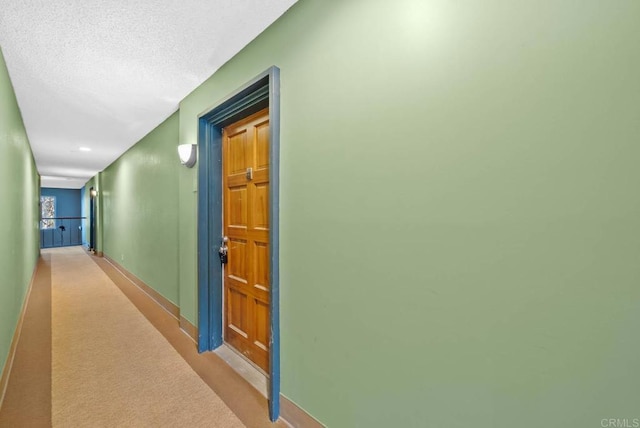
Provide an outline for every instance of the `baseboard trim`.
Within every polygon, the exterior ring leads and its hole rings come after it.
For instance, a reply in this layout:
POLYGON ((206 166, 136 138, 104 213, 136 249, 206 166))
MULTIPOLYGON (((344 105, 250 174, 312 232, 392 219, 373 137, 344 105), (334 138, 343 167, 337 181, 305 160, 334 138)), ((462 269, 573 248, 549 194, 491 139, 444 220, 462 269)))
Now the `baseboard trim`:
MULTIPOLYGON (((178 320, 180 329, 196 343, 198 342, 198 329, 190 322, 180 315, 179 307, 174 304, 160 294, 140 279, 107 255, 102 255, 103 258, 132 283, 140 289, 161 307, 178 320)), ((280 397, 280 419, 289 426, 297 428, 321 428, 326 426, 320 422, 291 400, 281 394, 280 397)))
POLYGON ((164 309, 177 319, 181 319, 179 307, 167 299, 139 278, 108 256, 104 254, 103 258, 106 260, 135 285, 148 295, 164 309))
POLYGON ((179 320, 180 329, 184 332, 197 344, 198 342, 198 331, 197 327, 196 327, 183 317, 181 316, 180 315, 179 320))
POLYGON ((179 328, 179 322, 171 322, 175 318, 146 293, 105 258, 98 258, 92 255, 92 259, 151 324, 162 334, 198 375, 225 403, 238 417, 247 428, 277 427, 269 423, 268 403, 266 399, 231 367, 214 352, 199 353, 196 346, 188 335, 179 328))
POLYGON ((86 253, 90 255, 102 258, 104 255, 102 251, 98 251, 90 249, 87 245, 83 244, 81 246, 86 253))
POLYGON ((297 428, 319 428, 326 426, 320 422, 295 403, 280 393, 280 418, 289 426, 297 428))
POLYGON ((11 343, 5 364, 0 379, 0 409, 2 406, 9 381, 10 374, 12 369, 17 347, 22 331, 27 305, 32 292, 41 256, 40 255, 36 261, 28 289, 22 304, 21 310, 11 343))

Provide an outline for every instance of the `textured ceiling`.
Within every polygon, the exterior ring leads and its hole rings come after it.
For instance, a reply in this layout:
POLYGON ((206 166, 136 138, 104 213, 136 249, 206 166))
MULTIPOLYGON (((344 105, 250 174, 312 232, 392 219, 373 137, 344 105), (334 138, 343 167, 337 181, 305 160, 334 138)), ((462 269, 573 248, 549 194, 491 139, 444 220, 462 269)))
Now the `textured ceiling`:
POLYGON ((44 187, 79 188, 175 111, 180 101, 288 9, 297 0, 109 0, 39 0, 0 0, 0 42, 44 187))

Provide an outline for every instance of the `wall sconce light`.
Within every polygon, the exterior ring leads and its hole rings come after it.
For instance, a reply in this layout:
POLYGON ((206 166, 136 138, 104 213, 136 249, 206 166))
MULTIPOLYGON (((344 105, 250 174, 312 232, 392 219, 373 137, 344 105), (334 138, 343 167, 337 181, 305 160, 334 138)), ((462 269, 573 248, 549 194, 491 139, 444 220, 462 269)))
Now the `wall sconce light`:
POLYGON ((196 162, 197 158, 197 145, 193 144, 182 144, 178 146, 178 151, 181 163, 187 167, 190 168, 194 166, 196 162))
POLYGON ((90 196, 91 198, 95 198, 97 195, 97 191, 94 187, 90 188, 90 196))

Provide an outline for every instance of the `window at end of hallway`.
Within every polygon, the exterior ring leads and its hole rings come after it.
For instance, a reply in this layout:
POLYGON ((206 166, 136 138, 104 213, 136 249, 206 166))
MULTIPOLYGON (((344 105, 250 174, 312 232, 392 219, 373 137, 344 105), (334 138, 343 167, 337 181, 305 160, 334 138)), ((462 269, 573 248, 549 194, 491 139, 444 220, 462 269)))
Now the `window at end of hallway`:
POLYGON ((51 219, 55 217, 55 197, 51 196, 41 196, 40 200, 41 206, 41 229, 51 229, 55 228, 55 220, 51 219))

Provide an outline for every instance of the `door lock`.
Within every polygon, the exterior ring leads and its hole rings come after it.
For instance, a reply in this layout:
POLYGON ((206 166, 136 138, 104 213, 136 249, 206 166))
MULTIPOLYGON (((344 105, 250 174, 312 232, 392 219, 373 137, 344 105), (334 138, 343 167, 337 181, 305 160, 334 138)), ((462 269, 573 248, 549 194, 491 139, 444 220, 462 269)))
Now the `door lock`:
POLYGON ((228 237, 224 236, 222 239, 222 243, 218 251, 220 260, 222 264, 227 264, 228 260, 228 246, 227 248, 228 237))

